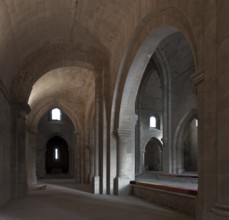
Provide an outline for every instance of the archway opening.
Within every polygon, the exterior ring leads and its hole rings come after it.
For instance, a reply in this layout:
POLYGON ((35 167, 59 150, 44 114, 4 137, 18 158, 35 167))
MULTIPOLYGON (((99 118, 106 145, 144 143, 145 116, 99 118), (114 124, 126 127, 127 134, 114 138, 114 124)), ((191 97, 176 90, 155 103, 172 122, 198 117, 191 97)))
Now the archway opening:
MULTIPOLYGON (((162 165, 160 163, 160 167, 156 168, 155 166, 149 163, 154 163, 158 154, 162 150, 162 146, 160 150, 153 147, 153 150, 151 144, 157 144, 162 137, 163 127, 163 93, 161 83, 161 78, 160 74, 156 68, 154 61, 151 59, 148 64, 140 84, 136 101, 135 107, 135 111, 138 116, 138 120, 135 127, 135 134, 136 138, 135 147, 135 173, 139 174, 146 171, 153 170, 161 170, 162 165), (157 153, 155 151, 155 150, 159 152, 157 153), (154 140, 157 139, 157 141, 154 140)), ((162 163, 160 155, 160 161, 162 163)))
MULTIPOLYGON (((135 138, 129 134, 125 141, 129 143, 126 147, 126 156, 131 157, 131 161, 135 163, 135 169, 132 168, 131 163, 126 163, 120 160, 122 166, 118 167, 123 173, 128 170, 127 176, 132 180, 134 169, 135 171, 135 180, 143 179, 145 178, 151 182, 147 171, 151 171, 146 167, 145 152, 146 143, 153 137, 157 138, 162 144, 162 169, 159 175, 165 176, 170 180, 174 180, 175 184, 180 185, 181 178, 179 174, 183 174, 184 170, 180 163, 184 156, 180 154, 179 144, 176 143, 177 139, 177 131, 184 116, 193 109, 197 110, 197 98, 192 86, 191 76, 195 71, 195 63, 190 44, 185 35, 177 29, 170 27, 164 27, 156 29, 149 34, 143 42, 136 54, 129 69, 124 86, 120 107, 118 122, 120 131, 127 131, 133 135, 135 127, 135 138), (159 125, 150 126, 150 118, 154 116, 159 125), (135 125, 135 118, 137 118, 137 122, 135 125)), ((197 188, 197 180, 193 186, 195 191, 197 188)), ((125 158, 125 156, 119 155, 119 158, 125 158)), ((155 178, 154 173, 151 178, 155 178)))
POLYGON ((184 171, 187 172, 197 172, 198 170, 198 153, 197 155, 198 147, 198 121, 195 117, 189 124, 184 136, 184 146, 183 150, 184 160, 184 171))
POLYGON ((197 135, 194 135, 194 127, 196 127, 196 121, 190 124, 189 132, 183 131, 182 133, 183 137, 179 137, 178 143, 183 140, 182 144, 187 146, 182 146, 183 154, 179 152, 181 148, 177 142, 176 132, 180 127, 181 122, 187 113, 193 109, 197 109, 197 100, 192 88, 192 84, 189 76, 195 71, 195 67, 191 49, 189 44, 185 37, 181 32, 177 31, 165 37, 158 45, 155 51, 146 64, 137 93, 135 105, 135 112, 138 116, 138 120, 136 124, 135 133, 135 164, 136 166, 135 171, 137 175, 149 170, 144 163, 144 153, 145 143, 153 137, 158 138, 162 143, 162 165, 164 173, 181 173, 185 171, 183 165, 179 162, 186 160, 185 163, 189 163, 187 170, 197 170, 194 166, 194 160, 197 165, 197 157, 194 156, 194 150, 187 155, 188 151, 195 148, 195 152, 197 152, 197 135), (184 160, 184 154, 186 155, 184 160))
MULTIPOLYGON (((88 177, 92 171, 88 169, 90 163, 90 159, 87 150, 88 140, 88 130, 90 126, 90 110, 91 106, 94 107, 95 90, 95 79, 94 72, 86 68, 74 66, 63 67, 49 71, 39 78, 33 86, 29 100, 31 111, 27 118, 27 124, 28 130, 35 131, 27 135, 30 137, 27 145, 28 147, 28 157, 34 168, 28 167, 28 171, 34 175, 35 172, 38 179, 45 179, 47 172, 45 163, 46 155, 46 145, 50 138, 56 136, 60 136, 68 143, 69 159, 69 166, 68 175, 65 175, 66 178, 75 178, 77 182, 88 182, 88 177), (33 145, 33 149, 29 147, 33 145), (32 159, 31 155, 34 155, 32 159)), ((59 152, 57 148, 57 155, 59 152)))
POLYGON ((46 173, 49 174, 67 174, 69 170, 69 153, 68 146, 65 140, 57 135, 49 140, 46 146, 45 165, 46 173))
POLYGON ((162 145, 158 139, 154 138, 152 138, 147 144, 145 148, 144 159, 144 165, 145 171, 161 171, 162 169, 162 145))

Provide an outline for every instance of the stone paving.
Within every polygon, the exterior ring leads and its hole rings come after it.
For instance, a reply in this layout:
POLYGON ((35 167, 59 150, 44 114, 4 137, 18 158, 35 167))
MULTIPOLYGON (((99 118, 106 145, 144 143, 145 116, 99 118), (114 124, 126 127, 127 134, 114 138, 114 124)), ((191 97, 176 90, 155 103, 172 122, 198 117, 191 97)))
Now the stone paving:
POLYGON ((87 192, 89 188, 89 185, 77 185, 71 181, 67 182, 63 180, 52 184, 48 183, 45 190, 31 191, 28 197, 12 201, 8 203, 0 209, 0 220, 118 220, 155 220, 194 220, 194 218, 177 212, 154 205, 132 196, 121 196, 95 195, 87 192))

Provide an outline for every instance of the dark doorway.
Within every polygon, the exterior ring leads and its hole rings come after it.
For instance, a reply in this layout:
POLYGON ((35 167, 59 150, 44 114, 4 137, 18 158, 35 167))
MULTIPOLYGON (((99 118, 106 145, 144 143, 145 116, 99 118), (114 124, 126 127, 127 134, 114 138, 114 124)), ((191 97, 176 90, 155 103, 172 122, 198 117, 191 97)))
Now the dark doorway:
POLYGON ((194 118, 190 123, 190 124, 186 132, 184 140, 184 146, 183 150, 184 160, 184 170, 188 172, 197 172, 198 168, 198 151, 197 153, 198 147, 198 120, 194 118))
POLYGON ((152 138, 147 144, 145 148, 145 171, 161 171, 162 167, 162 163, 161 159, 162 153, 162 145, 158 139, 156 138, 152 138))
POLYGON ((46 172, 47 174, 51 174, 58 173, 56 174, 64 173, 68 173, 69 167, 69 155, 68 146, 65 140, 57 135, 49 140, 46 146, 46 172))

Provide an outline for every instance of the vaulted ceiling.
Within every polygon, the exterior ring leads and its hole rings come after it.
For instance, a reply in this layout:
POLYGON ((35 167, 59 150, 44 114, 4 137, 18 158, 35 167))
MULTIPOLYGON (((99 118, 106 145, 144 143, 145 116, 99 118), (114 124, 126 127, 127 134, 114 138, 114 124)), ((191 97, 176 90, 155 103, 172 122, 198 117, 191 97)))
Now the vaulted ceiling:
MULTIPOLYGON (((15 101, 27 102, 31 93, 33 86, 44 74, 53 70, 64 67, 78 67, 77 72, 84 72, 89 70, 95 74, 102 73, 106 82, 105 85, 107 99, 111 98, 114 91, 115 81, 119 71, 122 60, 128 48, 137 27, 150 12, 169 7, 178 9, 186 14, 190 21, 201 21, 196 15, 200 9, 201 1, 194 1, 172 0, 174 1, 163 0, 159 1, 155 0, 63 0, 0 0, 0 79, 15 101)), ((83 103, 87 92, 82 89, 78 93, 77 88, 67 90, 62 86, 71 85, 70 78, 61 76, 69 71, 61 68, 61 73, 48 73, 45 80, 41 78, 42 86, 39 84, 37 91, 32 93, 37 101, 31 102, 32 107, 34 102, 41 103, 37 100, 42 100, 46 97, 54 98, 60 101, 62 96, 70 95, 71 98, 65 98, 69 103, 77 97, 76 103, 83 103), (39 95, 34 95, 38 90, 43 92, 39 95), (55 84, 58 88, 54 88, 48 87, 55 84), (50 77, 53 74, 59 77, 50 77)), ((81 78, 77 80, 76 84, 84 81, 89 83, 90 79, 83 79, 89 76, 83 73, 81 78)), ((193 25, 196 29, 193 33, 197 33, 201 26, 193 25)), ((161 18, 156 16, 154 21, 161 20, 161 18)))
MULTIPOLYGON (((67 109, 71 109, 71 110, 83 124, 83 120, 86 115, 84 113, 90 110, 91 106, 94 104, 95 86, 94 74, 90 70, 77 67, 66 67, 62 68, 59 68, 51 71, 42 76, 34 85, 29 99, 29 104, 32 110, 30 116, 29 114, 30 119, 36 115, 40 110, 42 114, 40 116, 46 112, 47 110, 46 106, 53 107, 57 107, 67 109)), ((37 119, 39 120, 39 116, 37 119)))

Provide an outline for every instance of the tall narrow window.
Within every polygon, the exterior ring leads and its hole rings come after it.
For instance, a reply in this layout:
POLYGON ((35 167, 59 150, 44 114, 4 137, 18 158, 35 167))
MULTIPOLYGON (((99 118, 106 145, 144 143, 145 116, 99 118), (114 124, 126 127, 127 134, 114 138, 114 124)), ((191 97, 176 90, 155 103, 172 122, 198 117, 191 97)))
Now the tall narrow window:
POLYGON ((51 114, 51 118, 52 120, 56 120, 60 121, 61 119, 61 110, 57 108, 53 108, 55 109, 52 109, 51 114))
POLYGON ((151 116, 150 119, 150 128, 156 128, 157 126, 157 120, 155 116, 151 116))
POLYGON ((59 149, 57 148, 55 148, 54 153, 55 155, 54 156, 55 160, 59 160, 59 149))
POLYGON ((198 127, 198 121, 199 120, 195 119, 195 126, 198 127))

